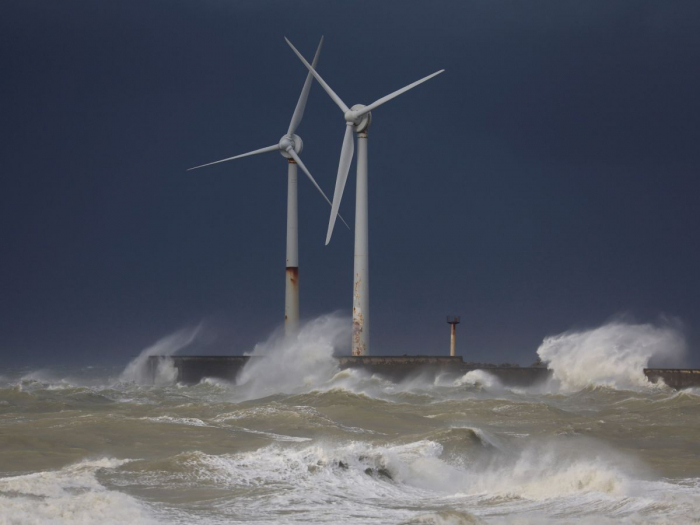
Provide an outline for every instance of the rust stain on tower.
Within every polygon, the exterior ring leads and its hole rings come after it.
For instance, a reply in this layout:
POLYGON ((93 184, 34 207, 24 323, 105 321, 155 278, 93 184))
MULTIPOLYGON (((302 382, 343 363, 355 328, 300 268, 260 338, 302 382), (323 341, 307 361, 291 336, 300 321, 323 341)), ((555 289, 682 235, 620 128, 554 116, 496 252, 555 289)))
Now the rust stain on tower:
POLYGON ((286 273, 285 310, 285 334, 288 336, 295 334, 298 329, 299 319, 299 306, 298 302, 299 294, 299 268, 296 266, 286 266, 286 273))
POLYGON ((352 335, 353 339, 352 355, 357 356, 361 356, 365 355, 365 350, 361 336, 364 326, 364 318, 360 308, 353 308, 353 331, 352 335))
MULTIPOLYGON (((366 354, 366 348, 362 341, 362 333, 364 329, 364 316, 361 308, 354 306, 353 309, 353 322, 352 335, 353 339, 352 352, 352 356, 362 356, 366 354)), ((359 288, 361 287, 362 281, 358 277, 355 283, 354 290, 355 299, 354 303, 359 304, 360 293, 359 288)))

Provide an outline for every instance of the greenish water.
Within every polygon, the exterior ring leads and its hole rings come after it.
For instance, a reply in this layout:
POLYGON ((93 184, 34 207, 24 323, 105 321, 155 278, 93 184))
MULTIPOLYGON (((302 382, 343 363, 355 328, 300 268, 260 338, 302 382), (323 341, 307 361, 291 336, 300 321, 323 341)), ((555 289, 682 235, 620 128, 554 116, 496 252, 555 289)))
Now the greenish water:
POLYGON ((95 377, 87 382, 46 372, 4 380, 0 389, 0 518, 1 523, 174 523, 339 523, 377 523, 568 522, 693 522, 700 507, 700 397, 695 393, 650 387, 633 391, 593 386, 568 394, 506 389, 480 372, 467 379, 427 378, 397 385, 354 371, 343 371, 308 392, 272 395, 248 401, 237 386, 211 381, 190 387, 172 385, 148 386, 95 377))
POLYGON ((538 352, 552 367, 554 378, 546 384, 528 388, 507 388, 482 370, 455 377, 416 376, 396 385, 360 370, 339 371, 331 353, 349 337, 347 320, 325 316, 305 326, 295 342, 274 337, 256 348, 255 355, 267 356, 247 365, 236 384, 208 379, 195 386, 175 385, 172 366, 164 365, 151 385, 144 369, 148 354, 173 354, 197 337, 197 331, 179 332, 151 346, 124 369, 28 370, 6 371, 0 379, 0 524, 245 523, 442 523, 694 523, 700 515, 700 395, 694 390, 679 392, 646 381, 641 369, 652 357, 681 355, 682 341, 673 330, 642 325, 611 324, 585 333, 564 334, 544 341, 538 352))

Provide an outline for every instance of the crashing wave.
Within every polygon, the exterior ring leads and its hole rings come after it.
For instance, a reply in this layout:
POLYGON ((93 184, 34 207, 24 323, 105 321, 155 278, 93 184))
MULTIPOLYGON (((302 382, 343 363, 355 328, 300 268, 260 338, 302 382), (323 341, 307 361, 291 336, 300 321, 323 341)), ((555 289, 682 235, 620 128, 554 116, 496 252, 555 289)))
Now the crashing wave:
POLYGON ((619 389, 633 389, 651 385, 642 371, 652 360, 676 363, 680 361, 685 353, 686 347, 684 336, 675 326, 656 326, 649 324, 630 324, 619 320, 591 330, 566 332, 558 335, 545 338, 537 352, 542 361, 546 363, 553 373, 553 378, 560 383, 562 389, 568 391, 580 390, 589 386, 601 386, 619 389))

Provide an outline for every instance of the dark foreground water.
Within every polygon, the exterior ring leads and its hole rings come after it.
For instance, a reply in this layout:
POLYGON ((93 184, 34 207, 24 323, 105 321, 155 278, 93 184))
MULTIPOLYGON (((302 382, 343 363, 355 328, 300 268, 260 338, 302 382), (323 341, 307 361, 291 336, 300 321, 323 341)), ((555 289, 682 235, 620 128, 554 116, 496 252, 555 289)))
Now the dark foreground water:
POLYGON ((303 341, 277 355, 276 366, 247 370, 241 386, 211 380, 189 387, 175 385, 165 369, 155 385, 141 384, 137 363, 128 370, 16 371, 0 379, 0 523, 393 523, 693 523, 700 517, 700 396, 694 391, 677 392, 645 383, 642 375, 624 374, 621 388, 614 380, 594 381, 581 388, 571 370, 559 370, 560 379, 531 389, 507 389, 483 372, 472 372, 463 377, 416 378, 397 385, 356 371, 337 371, 324 344, 303 341))

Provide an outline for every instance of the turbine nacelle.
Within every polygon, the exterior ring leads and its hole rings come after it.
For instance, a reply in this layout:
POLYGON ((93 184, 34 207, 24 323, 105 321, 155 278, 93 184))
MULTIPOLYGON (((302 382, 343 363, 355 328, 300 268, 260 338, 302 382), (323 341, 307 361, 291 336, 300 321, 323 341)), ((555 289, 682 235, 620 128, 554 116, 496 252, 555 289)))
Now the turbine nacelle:
POLYGON ((372 117, 371 112, 363 113, 359 111, 367 106, 361 104, 356 104, 348 111, 344 115, 346 122, 352 124, 356 132, 362 132, 367 131, 371 123, 372 117))
POLYGON ((293 134, 286 134, 279 140, 279 146, 280 152, 282 156, 289 159, 294 157, 288 152, 290 148, 299 155, 303 149, 303 142, 300 136, 293 134))
MULTIPOLYGON (((287 132, 280 140, 277 144, 232 157, 190 168, 188 171, 229 161, 253 155, 277 151, 284 157, 288 159, 293 159, 298 166, 306 175, 314 186, 326 201, 332 207, 332 203, 325 194, 304 164, 299 156, 303 148, 303 142, 301 138, 294 133, 302 119, 313 79, 313 75, 310 71, 308 74, 288 128, 287 132)), ((313 60, 313 65, 316 66, 318 61, 323 41, 322 37, 313 60)), ((350 228, 341 217, 345 225, 350 228)))
POLYGON ((346 127, 342 145, 334 195, 326 240, 326 245, 330 242, 335 222, 354 152, 354 143, 352 135, 353 130, 358 133, 366 132, 371 122, 371 111, 411 89, 444 72, 444 70, 440 70, 414 82, 379 99, 367 106, 358 104, 349 108, 337 94, 324 80, 317 72, 314 65, 310 64, 289 40, 285 37, 287 43, 304 65, 343 113, 346 127))

